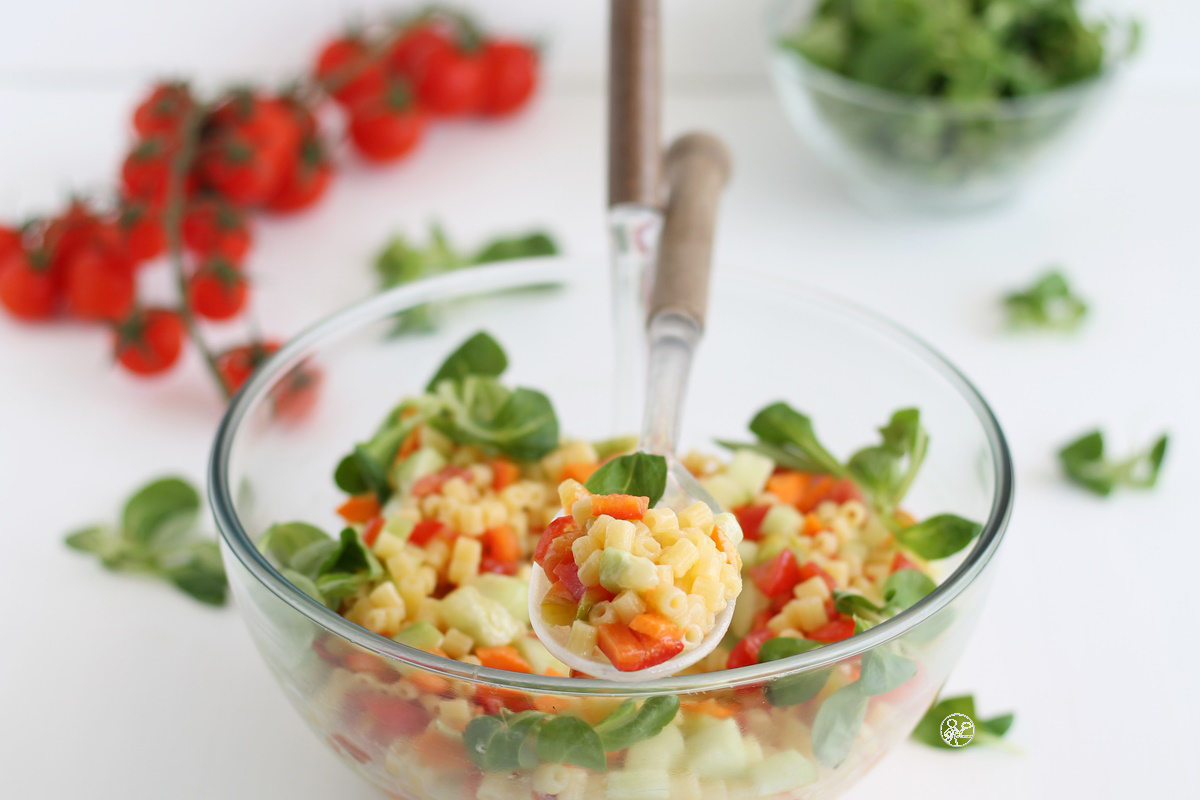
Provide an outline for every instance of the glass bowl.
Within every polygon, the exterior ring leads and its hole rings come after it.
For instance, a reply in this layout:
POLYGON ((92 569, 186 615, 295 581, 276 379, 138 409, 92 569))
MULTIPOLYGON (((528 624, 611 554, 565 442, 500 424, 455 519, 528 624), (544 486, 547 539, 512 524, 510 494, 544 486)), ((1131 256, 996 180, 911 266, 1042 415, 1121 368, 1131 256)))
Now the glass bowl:
POLYGON ((1069 145, 1073 134, 1109 92, 1136 39, 1136 25, 1111 17, 1105 37, 1105 64, 1096 77, 1046 93, 971 106, 940 99, 909 96, 860 83, 818 65, 780 43, 784 38, 802 27, 815 10, 816 0, 775 0, 768 13, 767 29, 771 78, 788 118, 805 141, 845 179, 852 195, 869 206, 939 211, 966 210, 989 206, 1010 198, 1047 162, 1069 145))
POLYGON ((939 588, 906 612, 856 637, 792 658, 734 670, 633 684, 527 675, 476 667, 413 649, 358 627, 296 589, 258 552, 253 541, 273 522, 299 520, 332 529, 341 494, 332 481, 333 468, 350 443, 362 440, 402 395, 417 391, 448 351, 476 330, 486 329, 507 347, 514 383, 546 389, 556 405, 563 431, 595 438, 610 435, 612 352, 605 268, 552 258, 456 273, 373 297, 310 328, 291 341, 254 376, 230 406, 217 434, 210 467, 210 493, 233 595, 263 658, 301 717, 357 774, 390 796, 409 800, 590 798, 831 797, 840 794, 910 732, 939 691, 974 625, 1012 504, 1012 469, 1005 439, 984 400, 959 372, 922 342, 868 312, 796 285, 743 272, 716 275, 706 338, 697 361, 682 432, 685 444, 714 450, 713 437, 742 438, 753 411, 783 397, 811 414, 822 436, 836 453, 863 442, 896 407, 918 405, 928 421, 931 450, 906 505, 918 515, 950 511, 984 522, 983 531, 971 549, 943 563, 939 588), (593 722, 627 700, 636 705, 658 695, 677 695, 684 705, 677 722, 684 745, 611 754, 605 772, 555 765, 486 774, 475 767, 462 740, 439 722, 448 715, 498 713, 498 706, 577 714, 593 722), (845 702, 863 659, 884 651, 916 662, 916 675, 891 692, 845 702), (389 337, 393 314, 431 300, 444 304, 442 326, 434 335, 389 337), (320 376, 319 393, 303 415, 289 402, 299 376, 320 376), (772 705, 780 690, 808 682, 815 696, 793 705, 772 705), (724 745, 731 734, 739 744, 735 754, 724 745))

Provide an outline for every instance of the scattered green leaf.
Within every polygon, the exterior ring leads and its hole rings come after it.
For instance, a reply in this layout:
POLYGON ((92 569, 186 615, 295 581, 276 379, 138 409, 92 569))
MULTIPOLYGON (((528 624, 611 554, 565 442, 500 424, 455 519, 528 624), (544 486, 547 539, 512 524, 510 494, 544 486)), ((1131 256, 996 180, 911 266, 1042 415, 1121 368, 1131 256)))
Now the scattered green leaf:
MULTIPOLYGON (((806 702, 817 696, 827 683, 833 668, 828 667, 774 680, 765 687, 764 693, 766 698, 773 706, 782 707, 795 705, 806 702)), ((809 652, 822 646, 820 642, 790 637, 778 637, 764 641, 759 650, 758 659, 759 663, 765 663, 809 652)))
POLYGON ((1164 433, 1149 448, 1118 461, 1111 461, 1105 458, 1105 447, 1102 433, 1097 430, 1089 433, 1063 447, 1058 454, 1064 473, 1074 483, 1102 496, 1108 496, 1115 488, 1122 487, 1149 489, 1156 484, 1167 451, 1168 436, 1164 433))
POLYGON ((1068 331, 1077 329, 1086 317, 1088 310, 1088 304, 1073 291, 1065 275, 1059 271, 1051 271, 1042 276, 1030 288, 1005 295, 1004 302, 1010 325, 1015 328, 1038 328, 1068 331))
POLYGON ((944 558, 954 554, 965 548, 983 530, 981 525, 952 514, 942 514, 925 519, 906 527, 897 529, 894 534, 900 543, 921 557, 932 560, 944 558))
POLYGON ((926 574, 916 569, 900 569, 888 577, 884 584, 883 595, 886 607, 894 613, 911 607, 936 589, 936 583, 926 574))
POLYGON ((949 750, 955 750, 973 746, 995 744, 1008 732, 1014 720, 1014 714, 1008 712, 982 721, 977 713, 974 698, 971 694, 940 699, 926 712, 912 733, 914 739, 929 746, 949 750), (971 719, 975 727, 975 735, 969 743, 962 747, 953 747, 943 739, 941 730, 942 722, 952 714, 962 714, 971 719))
POLYGON ((835 691, 825 699, 818 710, 813 723, 812 738, 813 752, 820 764, 834 769, 841 764, 849 753, 865 718, 868 698, 857 681, 835 691))
POLYGON ((799 461, 810 465, 811 470, 841 477, 846 475, 846 469, 820 442, 817 438, 810 418, 782 402, 776 402, 759 411, 751 421, 749 427, 762 443, 781 449, 799 461))
POLYGON ((496 340, 486 332, 480 331, 468 338, 445 359, 427 385, 426 391, 431 393, 442 380, 462 380, 470 376, 498 377, 509 367, 506 353, 496 340))
POLYGON ((658 503, 665 491, 667 479, 667 465, 664 457, 641 452, 637 452, 615 458, 596 471, 586 482, 586 488, 594 494, 626 494, 648 498, 651 507, 658 503))
POLYGON ((632 699, 626 701, 595 726, 595 730, 600 737, 606 751, 613 752, 622 750, 640 741, 654 737, 668 724, 674 719, 680 708, 679 698, 672 695, 649 697, 639 708, 632 699))
POLYGON ((538 730, 536 742, 536 753, 539 760, 544 763, 565 763, 599 771, 606 770, 606 761, 605 750, 599 735, 594 728, 581 718, 566 716, 554 716, 547 720, 538 730))

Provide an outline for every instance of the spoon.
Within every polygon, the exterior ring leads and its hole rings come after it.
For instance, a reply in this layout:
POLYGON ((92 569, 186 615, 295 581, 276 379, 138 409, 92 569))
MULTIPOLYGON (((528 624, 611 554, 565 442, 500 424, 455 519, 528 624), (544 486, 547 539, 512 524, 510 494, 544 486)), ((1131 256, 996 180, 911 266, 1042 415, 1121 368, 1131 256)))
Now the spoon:
MULTIPOLYGON (((647 315, 648 361, 644 418, 638 449, 666 457, 668 470, 666 490, 658 506, 680 510, 699 500, 718 513, 719 505, 678 460, 674 452, 691 363, 702 334, 707 306, 713 235, 718 199, 730 173, 730 157, 723 143, 708 134, 694 133, 677 138, 665 155, 664 172, 670 189, 659 249, 657 267, 647 315)), ((582 657, 567 649, 565 639, 542 620, 541 604, 551 585, 543 569, 534 563, 530 577, 529 610, 532 627, 546 648, 566 665, 596 678, 620 681, 644 681, 672 675, 700 661, 714 649, 726 633, 734 611, 735 599, 731 599, 716 617, 714 626, 697 645, 657 665, 635 671, 620 671, 605 659, 582 657)))

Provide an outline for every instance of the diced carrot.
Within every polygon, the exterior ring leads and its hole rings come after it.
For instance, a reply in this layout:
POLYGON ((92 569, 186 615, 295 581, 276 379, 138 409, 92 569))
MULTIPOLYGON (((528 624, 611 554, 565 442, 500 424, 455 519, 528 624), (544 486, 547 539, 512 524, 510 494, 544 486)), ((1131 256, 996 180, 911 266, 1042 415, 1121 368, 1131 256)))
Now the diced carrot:
POLYGON ((814 476, 809 485, 804 497, 797 505, 798 509, 805 513, 811 512, 823 501, 832 499, 836 485, 835 480, 828 476, 814 476))
POLYGON ((647 659, 646 647, 634 632, 621 623, 606 623, 598 626, 597 637, 597 645, 615 668, 621 671, 635 671, 643 668, 647 659))
POLYGON ((573 479, 584 484, 599 467, 598 464, 587 462, 577 462, 565 465, 561 470, 559 476, 559 482, 570 479, 573 479))
POLYGON ((777 497, 780 501, 788 505, 797 506, 805 499, 810 482, 810 474, 792 470, 783 470, 775 473, 768 479, 766 490, 777 497))
POLYGON ((347 522, 351 524, 364 524, 379 514, 380 506, 377 498, 374 492, 368 492, 351 497, 337 509, 337 513, 347 522))
POLYGON ((681 703, 681 710, 685 713, 702 713, 720 719, 726 719, 735 716, 737 712, 736 708, 710 698, 700 701, 685 701, 681 703))
POLYGON ((496 459, 491 464, 493 475, 493 490, 500 491, 518 480, 520 476, 520 470, 519 466, 512 462, 504 459, 496 459))
POLYGON ((809 513, 805 517, 802 533, 809 536, 814 536, 824 530, 825 526, 815 514, 809 513))
POLYGON ((681 640, 683 633, 676 625, 660 614, 654 613, 640 613, 629 622, 630 629, 653 640, 681 640))
POLYGON ((572 700, 565 697, 539 694, 533 696, 533 706, 538 711, 549 714, 560 714, 570 709, 573 704, 572 700))
POLYGON ((562 677, 561 673, 553 667, 549 667, 543 674, 549 677, 562 677))
POLYGON ((343 663, 346 668, 357 673, 370 675, 385 683, 394 683, 399 679, 399 675, 380 658, 372 654, 359 651, 351 651, 344 656, 343 663))
POLYGON ((628 520, 639 519, 645 515, 649 506, 649 498, 622 494, 613 494, 609 495, 592 495, 592 517, 607 515, 616 519, 628 520))
POLYGON ((520 544, 517 536, 512 527, 506 524, 502 524, 485 530, 482 536, 482 544, 485 555, 503 563, 515 562, 521 557, 520 544))
POLYGON ((406 748, 417 755, 421 763, 442 772, 456 771, 470 769, 472 765, 460 740, 451 738, 443 733, 435 726, 431 726, 408 742, 406 748))
POLYGON ((409 676, 409 680, 421 691, 427 694, 434 695, 445 695, 450 692, 451 686, 448 680, 440 676, 421 672, 415 671, 409 676))
POLYGON ((535 673, 532 667, 513 646, 496 646, 494 647, 477 647, 475 653, 484 667, 528 674, 535 673))
POLYGON ((373 547, 385 523, 384 518, 380 515, 376 515, 367 523, 362 535, 363 541, 367 547, 373 547))
POLYGON ((419 426, 408 433, 397 452, 395 461, 399 461, 407 457, 420 448, 420 430, 419 426))
POLYGON ((515 690, 486 686, 478 686, 475 693, 475 702, 488 714, 497 714, 503 709, 518 712, 530 710, 532 706, 529 696, 519 691, 515 690))

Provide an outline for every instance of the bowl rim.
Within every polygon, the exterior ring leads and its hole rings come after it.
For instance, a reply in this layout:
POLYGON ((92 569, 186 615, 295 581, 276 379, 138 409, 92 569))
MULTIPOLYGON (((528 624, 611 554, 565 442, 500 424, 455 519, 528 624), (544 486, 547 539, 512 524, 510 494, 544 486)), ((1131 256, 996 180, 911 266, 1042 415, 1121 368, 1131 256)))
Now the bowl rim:
POLYGON ((968 379, 944 357, 909 331, 867 309, 795 281, 749 269, 738 269, 739 283, 745 278, 839 314, 882 334, 931 367, 962 396, 979 422, 988 442, 996 484, 987 520, 968 555, 928 596, 900 614, 856 636, 790 658, 729 670, 666 678, 640 683, 529 675, 470 665, 409 647, 364 629, 318 602, 287 581, 254 544, 236 513, 229 461, 240 425, 277 379, 306 359, 310 347, 329 343, 413 305, 445 299, 484 295, 499 290, 564 285, 572 280, 570 263, 581 263, 586 259, 556 257, 524 260, 431 278, 370 297, 316 322, 285 343, 250 379, 230 403, 217 428, 208 464, 208 498, 224 545, 251 575, 286 605, 324 630, 376 655, 446 677, 483 685, 541 694, 629 697, 695 693, 764 682, 787 675, 821 668, 859 655, 904 635, 946 607, 975 581, 993 557, 1006 531, 1013 504, 1013 465, 1006 439, 992 410, 968 379))
POLYGON ((956 118, 1015 118, 1057 113, 1065 107, 1077 105, 1081 98, 1110 83, 1133 56, 1140 26, 1133 17, 1120 18, 1110 10, 1105 21, 1125 36, 1115 40, 1115 47, 1107 48, 1100 71, 1090 77, 1042 93, 983 101, 977 104, 958 104, 947 99, 906 94, 857 81, 816 63, 797 51, 783 48, 779 41, 787 32, 782 25, 782 18, 786 11, 800 3, 815 5, 817 0, 772 0, 766 11, 766 43, 773 77, 777 86, 781 83, 780 70, 787 70, 787 78, 809 83, 828 94, 841 95, 843 100, 890 113, 912 114, 924 111, 956 118))

